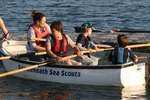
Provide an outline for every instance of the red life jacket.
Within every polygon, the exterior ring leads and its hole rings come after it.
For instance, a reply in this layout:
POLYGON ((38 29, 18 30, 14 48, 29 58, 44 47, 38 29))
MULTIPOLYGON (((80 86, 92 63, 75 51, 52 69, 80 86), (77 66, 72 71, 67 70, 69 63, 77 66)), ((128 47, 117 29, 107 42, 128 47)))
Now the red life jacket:
MULTIPOLYGON (((34 25, 32 26, 35 33, 36 38, 41 38, 42 39, 47 37, 48 36, 48 32, 49 32, 47 27, 45 25, 42 29, 42 32, 34 25)), ((39 47, 40 46, 44 47, 45 46, 45 42, 41 41, 38 41, 37 39, 36 43, 39 47)))
POLYGON ((52 36, 54 40, 54 45, 53 52, 56 54, 60 54, 61 52, 66 53, 67 52, 67 48, 68 44, 66 35, 63 33, 62 36, 62 40, 59 40, 53 36, 52 36))

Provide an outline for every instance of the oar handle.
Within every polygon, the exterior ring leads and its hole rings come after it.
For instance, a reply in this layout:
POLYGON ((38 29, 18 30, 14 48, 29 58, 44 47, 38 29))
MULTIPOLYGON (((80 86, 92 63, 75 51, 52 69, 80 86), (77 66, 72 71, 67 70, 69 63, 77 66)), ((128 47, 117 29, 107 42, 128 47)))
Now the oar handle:
POLYGON ((0 57, 0 60, 6 60, 11 58, 13 56, 3 56, 5 57, 0 57))
MULTIPOLYGON (((98 50, 93 49, 82 51, 81 50, 81 54, 90 53, 100 52, 103 51, 112 50, 114 48, 110 48, 106 49, 96 49, 98 50)), ((72 55, 68 56, 62 58, 62 60, 64 60, 72 58, 77 57, 77 54, 72 55)))
POLYGON ((145 56, 139 56, 136 58, 141 59, 147 59, 149 57, 145 56))
MULTIPOLYGON (((6 56, 0 57, 0 60, 7 60, 13 57, 17 56, 19 55, 13 55, 9 56, 6 56)), ((27 54, 42 55, 47 54, 46 52, 29 52, 27 54)), ((21 55, 27 55, 25 54, 18 54, 21 55)))
POLYGON ((44 41, 45 43, 46 39, 38 38, 33 38, 30 40, 35 41, 44 41))
MULTIPOLYGON (((81 53, 91 53, 103 51, 113 50, 113 48, 107 48, 105 49, 96 49, 98 50, 93 49, 84 51, 81 51, 81 53)), ((145 43, 147 44, 139 44, 126 46, 129 48, 133 48, 146 47, 150 47, 150 43, 145 43)), ((3 56, 5 57, 0 57, 0 60, 4 60, 9 59, 13 56, 3 56)), ((35 55, 43 55, 48 53, 46 52, 39 52, 35 53, 35 55)), ((34 52, 33 51, 33 53, 34 53, 34 52)), ((15 55, 14 54, 14 56, 15 56, 15 55)), ((72 58, 72 57, 71 56, 71 58, 72 58)))
POLYGON ((46 52, 39 52, 35 53, 35 55, 44 55, 48 53, 46 52))

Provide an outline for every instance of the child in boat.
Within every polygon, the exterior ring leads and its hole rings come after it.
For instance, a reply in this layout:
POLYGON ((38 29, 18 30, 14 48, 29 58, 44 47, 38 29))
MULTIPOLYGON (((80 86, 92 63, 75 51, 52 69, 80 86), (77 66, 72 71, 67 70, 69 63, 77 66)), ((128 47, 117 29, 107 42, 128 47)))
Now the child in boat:
POLYGON ((4 22, 2 18, 0 16, 0 28, 2 29, 3 33, 3 40, 7 40, 9 36, 9 33, 7 27, 6 27, 4 22))
POLYGON ((50 28, 51 28, 52 34, 47 37, 46 46, 47 53, 49 54, 52 60, 55 64, 55 60, 54 62, 55 59, 57 63, 58 61, 58 64, 62 64, 75 65, 79 65, 80 63, 73 61, 72 61, 69 59, 65 61, 62 61, 62 57, 66 55, 67 54, 67 50, 69 49, 67 49, 69 45, 75 50, 76 50, 78 56, 80 55, 80 51, 79 49, 71 39, 68 35, 65 34, 63 29, 63 25, 61 21, 54 21, 53 23, 52 21, 50 28))
POLYGON ((36 38, 41 39, 46 39, 49 33, 50 35, 51 33, 51 31, 49 26, 46 22, 46 17, 43 13, 35 11, 32 12, 33 23, 30 25, 27 36, 29 47, 31 50, 38 51, 46 51, 45 46, 45 42, 38 40, 37 41, 36 38), (35 40, 33 40, 34 38, 35 40))
MULTIPOLYGON (((111 47, 111 46, 100 44, 95 44, 91 39, 92 29, 92 25, 89 23, 85 23, 80 27, 83 29, 83 33, 79 34, 79 36, 77 38, 76 43, 77 45, 80 49, 81 50, 97 49, 102 47, 105 48, 111 47)), ((94 56, 89 55, 91 54, 85 54, 83 55, 82 56, 83 63, 85 63, 91 65, 98 65, 98 60, 100 59, 94 56)))
POLYGON ((126 35, 122 34, 120 34, 119 36, 118 34, 117 40, 118 44, 117 45, 111 53, 109 57, 110 61, 114 64, 122 64, 126 63, 130 61, 137 62, 138 61, 137 56, 131 51, 132 50, 126 47, 128 44, 128 37, 126 35))

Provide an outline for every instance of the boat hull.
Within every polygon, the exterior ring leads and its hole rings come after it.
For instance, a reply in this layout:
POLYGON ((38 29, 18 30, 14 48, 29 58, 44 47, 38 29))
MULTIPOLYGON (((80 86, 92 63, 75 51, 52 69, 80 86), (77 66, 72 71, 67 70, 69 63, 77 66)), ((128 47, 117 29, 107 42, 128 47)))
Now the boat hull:
MULTIPOLYGON (((124 87, 141 85, 145 85, 146 83, 145 79, 146 75, 146 71, 145 70, 147 69, 145 63, 140 63, 136 64, 130 63, 129 64, 117 65, 108 64, 108 65, 88 66, 84 65, 80 66, 57 65, 48 64, 47 66, 43 66, 27 71, 22 72, 14 75, 15 76, 27 79, 31 79, 35 80, 53 82, 63 83, 70 84, 79 84, 90 85, 109 86, 119 86, 124 87)), ((11 58, 12 59, 4 60, 2 61, 6 71, 10 71, 23 68, 24 67, 26 67, 40 63, 36 60, 40 60, 36 58, 44 58, 42 57, 28 54, 30 51, 27 50, 27 42, 25 41, 21 41, 9 40, 11 41, 6 41, 1 44, 1 54, 4 56, 12 54, 19 55, 11 58), (14 48, 19 48, 15 50, 14 49, 14 48)))
MULTIPOLYGON (((99 66, 87 66, 89 67, 83 66, 67 66, 61 65, 63 66, 57 65, 53 65, 45 66, 37 68, 27 71, 13 75, 15 76, 27 79, 31 79, 35 80, 53 82, 63 83, 72 84, 79 84, 90 85, 109 86, 117 86, 126 87, 131 86, 144 85, 146 84, 145 79, 145 67, 146 69, 145 63, 141 63, 137 64, 131 64, 124 66, 105 65, 99 66)), ((7 71, 10 71, 22 68, 25 66, 31 66, 32 64, 14 61, 15 60, 6 60, 8 61, 3 61, 4 66, 7 71)))

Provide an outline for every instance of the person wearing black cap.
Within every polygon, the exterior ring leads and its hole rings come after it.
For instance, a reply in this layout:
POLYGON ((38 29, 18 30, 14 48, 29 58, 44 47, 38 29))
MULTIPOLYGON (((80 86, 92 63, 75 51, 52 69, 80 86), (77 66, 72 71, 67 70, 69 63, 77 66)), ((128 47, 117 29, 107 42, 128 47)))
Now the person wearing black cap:
MULTIPOLYGON (((92 25, 89 23, 85 23, 81 25, 81 27, 83 31, 83 33, 79 34, 79 36, 77 38, 76 43, 77 45, 80 49, 81 50, 97 49, 101 47, 112 47, 107 45, 95 44, 91 39, 92 29, 92 25)), ((82 57, 84 61, 86 58, 86 62, 89 62, 91 66, 92 65, 97 65, 98 63, 99 58, 95 57, 96 56, 92 56, 89 54, 85 54, 87 55, 83 55, 82 57)))

